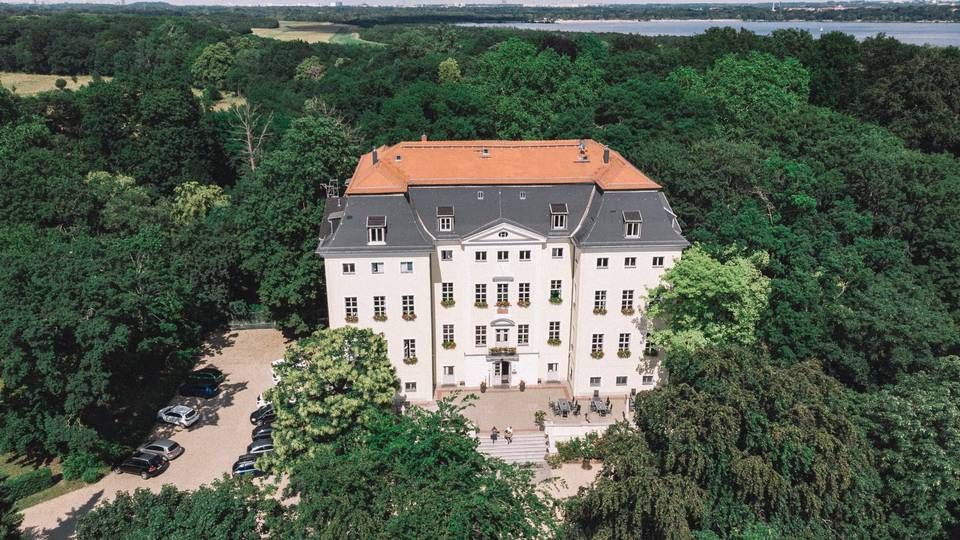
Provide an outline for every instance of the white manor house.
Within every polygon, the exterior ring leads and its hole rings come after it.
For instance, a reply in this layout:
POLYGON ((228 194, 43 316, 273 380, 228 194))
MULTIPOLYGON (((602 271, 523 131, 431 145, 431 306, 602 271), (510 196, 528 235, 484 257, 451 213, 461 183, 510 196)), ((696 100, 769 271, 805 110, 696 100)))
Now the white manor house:
POLYGON ((437 388, 568 383, 573 396, 622 395, 655 387, 658 380, 656 351, 646 345, 643 315, 646 295, 688 244, 660 187, 614 151, 592 140, 521 141, 430 141, 424 140, 380 147, 362 156, 343 197, 329 198, 317 253, 324 257, 330 327, 364 326, 384 334, 405 395, 412 401, 431 401, 437 388))

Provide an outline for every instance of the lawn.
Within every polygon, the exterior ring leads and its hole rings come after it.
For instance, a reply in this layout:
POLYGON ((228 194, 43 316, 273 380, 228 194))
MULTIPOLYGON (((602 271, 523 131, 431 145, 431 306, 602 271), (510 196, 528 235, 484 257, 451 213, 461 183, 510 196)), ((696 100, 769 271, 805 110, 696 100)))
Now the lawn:
POLYGON ((253 33, 258 36, 286 41, 300 40, 309 43, 363 44, 378 45, 376 43, 360 39, 356 26, 322 22, 298 21, 279 21, 279 28, 252 28, 253 33))
MULTIPOLYGON (((0 72, 0 84, 20 95, 33 95, 41 92, 55 90, 55 80, 63 78, 67 83, 66 89, 74 90, 92 81, 92 76, 86 75, 76 76, 76 83, 71 76, 34 74, 14 72, 0 72)), ((107 81, 111 77, 102 77, 107 81)))
MULTIPOLYGON (((81 479, 67 480, 62 479, 62 469, 59 460, 54 460, 47 465, 51 470, 56 483, 47 489, 18 500, 15 505, 18 511, 40 503, 57 497, 86 485, 81 479)), ((0 456, 0 477, 12 477, 39 468, 33 464, 26 462, 10 454, 0 456)), ((108 468, 104 466, 103 473, 109 472, 108 468)))

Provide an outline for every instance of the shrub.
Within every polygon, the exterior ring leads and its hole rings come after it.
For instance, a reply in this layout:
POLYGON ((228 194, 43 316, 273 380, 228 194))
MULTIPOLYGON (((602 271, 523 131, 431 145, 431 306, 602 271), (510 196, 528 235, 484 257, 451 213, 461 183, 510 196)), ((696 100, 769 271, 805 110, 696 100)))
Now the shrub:
POLYGON ((602 459, 601 453, 599 452, 598 445, 600 437, 598 433, 594 432, 590 432, 583 437, 576 437, 565 442, 556 442, 558 460, 563 462, 570 463, 583 460, 602 459))
POLYGON ((102 469, 98 468, 89 468, 83 472, 81 477, 84 482, 88 484, 96 483, 98 481, 103 477, 103 473, 102 469))
POLYGON ((42 468, 27 472, 11 478, 7 479, 5 483, 10 499, 15 501, 44 490, 55 484, 51 470, 47 466, 42 468))
POLYGON ((101 460, 89 452, 81 450, 70 454, 63 462, 63 477, 67 480, 81 479, 88 469, 97 470, 104 465, 101 460))
POLYGON ((65 79, 61 78, 57 78, 54 84, 56 88, 61 90, 65 89, 67 85, 67 81, 65 79))

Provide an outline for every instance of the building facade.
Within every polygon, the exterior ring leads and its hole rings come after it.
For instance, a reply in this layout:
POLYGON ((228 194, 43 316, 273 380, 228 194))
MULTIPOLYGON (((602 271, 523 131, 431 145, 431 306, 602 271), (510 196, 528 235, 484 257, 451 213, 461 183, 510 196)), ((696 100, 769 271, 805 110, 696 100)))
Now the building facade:
POLYGON ((653 388, 659 379, 657 352, 646 344, 645 297, 688 244, 660 187, 615 152, 593 141, 423 141, 380 147, 362 157, 343 197, 328 199, 318 252, 325 260, 329 326, 357 325, 383 332, 404 393, 413 401, 432 400, 435 388, 568 383, 574 395, 617 395, 653 388))

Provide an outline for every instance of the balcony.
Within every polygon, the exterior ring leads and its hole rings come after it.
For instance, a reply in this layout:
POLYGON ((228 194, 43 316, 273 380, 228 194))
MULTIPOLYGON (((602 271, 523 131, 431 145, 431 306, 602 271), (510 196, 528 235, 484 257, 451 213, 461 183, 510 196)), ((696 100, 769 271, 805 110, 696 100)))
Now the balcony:
POLYGON ((517 356, 517 348, 509 346, 494 346, 488 348, 487 355, 493 357, 500 357, 517 356))

